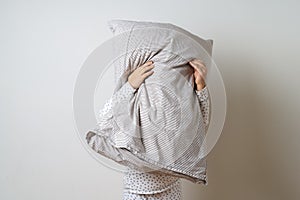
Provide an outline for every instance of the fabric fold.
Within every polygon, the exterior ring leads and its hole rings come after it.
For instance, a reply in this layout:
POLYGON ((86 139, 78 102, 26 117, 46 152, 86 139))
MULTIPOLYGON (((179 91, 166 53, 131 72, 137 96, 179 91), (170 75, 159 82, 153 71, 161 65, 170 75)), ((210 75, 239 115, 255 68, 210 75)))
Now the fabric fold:
MULTIPOLYGON (((206 62, 207 69, 209 68, 212 46, 212 40, 204 40, 180 28, 170 24, 163 24, 147 23, 128 21, 116 20, 109 23, 110 28, 114 33, 118 33, 115 46, 117 59, 114 61, 116 86, 114 92, 114 99, 112 103, 112 109, 104 113, 96 128, 89 131, 86 138, 89 145, 97 152, 123 165, 142 171, 154 171, 168 174, 186 179, 196 183, 207 183, 206 168, 206 158, 201 155, 200 148, 203 143, 206 132, 205 123, 202 116, 198 98, 195 93, 193 79, 193 70, 187 63, 194 58, 200 58, 206 62), (145 80, 138 89, 132 88, 128 82, 129 74, 149 60, 154 61, 154 73, 145 80), (123 96, 118 95, 124 92, 130 94, 123 96)), ((206 92, 197 92, 197 95, 203 95, 202 100, 207 100, 206 92)))

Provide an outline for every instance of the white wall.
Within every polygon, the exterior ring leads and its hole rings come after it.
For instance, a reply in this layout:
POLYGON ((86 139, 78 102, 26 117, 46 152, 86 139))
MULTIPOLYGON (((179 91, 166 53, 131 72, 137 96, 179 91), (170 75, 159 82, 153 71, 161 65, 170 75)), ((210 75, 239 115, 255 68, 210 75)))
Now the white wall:
POLYGON ((45 1, 7 1, 0 2, 0 67, 1 98, 0 110, 1 152, 0 199, 45 200, 51 199, 78 200, 121 199, 122 189, 122 175, 99 164, 82 146, 76 134, 73 120, 72 105, 73 86, 80 68, 87 56, 99 45, 112 36, 106 25, 107 20, 114 18, 138 20, 146 20, 173 23, 205 38, 212 38, 214 42, 214 58, 224 79, 228 99, 227 118, 221 138, 210 155, 208 166, 208 186, 196 185, 184 180, 184 195, 186 200, 206 199, 211 200, 249 200, 284 199, 295 200, 300 198, 300 163, 299 150, 300 87, 299 24, 299 2, 290 0, 286 1, 240 1, 236 0, 222 1, 142 1, 138 0, 118 1, 79 1, 75 0, 45 1))

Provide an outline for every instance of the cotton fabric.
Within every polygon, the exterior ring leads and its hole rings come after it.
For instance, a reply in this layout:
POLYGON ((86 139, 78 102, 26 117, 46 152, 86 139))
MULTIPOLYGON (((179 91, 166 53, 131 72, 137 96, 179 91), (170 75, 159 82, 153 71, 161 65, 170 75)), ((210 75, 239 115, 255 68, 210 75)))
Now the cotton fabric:
MULTIPOLYGON (((124 45, 116 43, 116 50, 128 49, 128 54, 121 58, 119 62, 115 62, 115 74, 116 86, 112 103, 112 107, 100 115, 100 120, 96 127, 87 132, 86 139, 94 151, 132 169, 144 171, 157 171, 181 178, 184 178, 193 182, 207 184, 206 167, 206 157, 203 157, 200 148, 206 133, 205 121, 201 113, 201 109, 193 87, 193 69, 186 63, 194 58, 200 58, 208 62, 207 53, 211 54, 212 43, 196 37, 185 31, 181 31, 168 24, 168 29, 162 28, 161 24, 155 28, 155 24, 151 24, 151 28, 146 30, 142 28, 134 29, 135 23, 127 36, 128 42, 124 45), (122 91, 133 91, 127 81, 129 74, 148 60, 153 60, 155 64, 154 73, 146 79, 139 89, 127 96, 122 96, 122 91)), ((117 30, 118 25, 113 28, 117 30)))
MULTIPOLYGON (((180 178, 172 176, 158 172, 153 172, 149 173, 136 170, 132 169, 128 167, 126 172, 124 173, 123 182, 124 187, 123 190, 123 200, 138 199, 153 199, 151 200, 160 199, 164 199, 181 200, 183 196, 182 191, 182 185, 180 178)), ((110 112, 113 105, 121 99, 123 99, 129 96, 137 90, 133 88, 127 83, 123 89, 118 94, 111 97, 105 104, 103 108, 99 111, 99 115, 105 116, 105 114, 110 112)), ((210 104, 207 87, 205 87, 199 91, 195 91, 199 100, 201 108, 201 112, 203 116, 205 123, 207 128, 209 121, 209 102, 210 104)), ((94 144, 90 143, 91 147, 94 144)))

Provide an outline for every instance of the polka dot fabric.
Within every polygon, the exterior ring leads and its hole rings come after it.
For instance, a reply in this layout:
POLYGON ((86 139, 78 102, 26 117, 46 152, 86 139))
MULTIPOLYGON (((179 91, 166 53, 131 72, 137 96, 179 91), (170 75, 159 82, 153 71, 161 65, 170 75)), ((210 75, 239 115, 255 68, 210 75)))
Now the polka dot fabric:
MULTIPOLYGON (((179 178, 179 180, 175 182, 174 186, 164 191, 159 193, 149 194, 145 194, 133 193, 128 191, 124 191, 123 196, 123 200, 182 200, 183 198, 181 181, 179 178)), ((146 178, 145 181, 151 181, 146 178)), ((143 183, 146 184, 150 184, 147 182, 143 183)), ((151 182, 154 184, 155 184, 155 182, 151 182)))
POLYGON ((210 119, 210 103, 209 94, 207 86, 205 86, 202 90, 198 91, 196 89, 196 93, 198 97, 200 103, 200 107, 202 114, 206 130, 207 131, 210 119))
POLYGON ((167 174, 152 171, 150 172, 144 172, 135 170, 128 167, 127 170, 124 175, 123 180, 124 187, 124 191, 128 191, 132 193, 145 194, 149 194, 160 193, 165 191, 177 185, 179 185, 180 179, 180 178, 172 176, 166 175, 167 174))

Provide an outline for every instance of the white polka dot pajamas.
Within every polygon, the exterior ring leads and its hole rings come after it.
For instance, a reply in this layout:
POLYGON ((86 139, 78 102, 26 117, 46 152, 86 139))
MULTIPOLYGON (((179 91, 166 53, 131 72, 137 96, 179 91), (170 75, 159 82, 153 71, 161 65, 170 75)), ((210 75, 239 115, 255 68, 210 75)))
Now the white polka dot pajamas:
MULTIPOLYGON (((169 175, 159 172, 144 172, 133 169, 127 166, 127 170, 124 174, 123 181, 123 200, 183 200, 181 178, 169 175)), ((101 126, 105 126, 105 119, 112 116, 112 106, 117 103, 121 99, 127 98, 132 95, 134 95, 134 92, 138 89, 134 89, 127 81, 106 103, 103 108, 100 112, 101 119, 99 123, 101 126)), ((210 103, 208 90, 206 86, 200 91, 194 91, 197 95, 199 101, 202 114, 206 130, 207 130, 209 122, 210 112, 210 103)), ((89 141, 89 145, 93 147, 95 141, 92 137, 89 141)))
POLYGON ((168 200, 168 199, 173 200, 182 200, 182 192, 181 179, 176 177, 167 175, 160 173, 142 172, 132 169, 128 168, 127 172, 124 174, 123 183, 124 186, 123 191, 123 200, 129 200, 140 199, 138 200, 146 199, 159 200, 163 199, 168 200))

